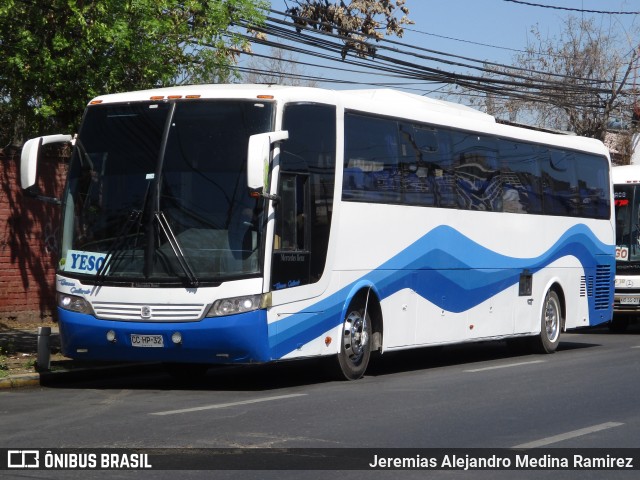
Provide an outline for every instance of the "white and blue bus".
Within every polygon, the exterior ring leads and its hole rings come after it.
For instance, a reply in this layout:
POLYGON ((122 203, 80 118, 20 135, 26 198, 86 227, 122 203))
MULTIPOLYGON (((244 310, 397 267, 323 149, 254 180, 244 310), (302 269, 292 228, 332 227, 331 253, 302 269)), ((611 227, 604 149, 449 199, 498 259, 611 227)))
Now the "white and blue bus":
POLYGON ((613 166, 612 175, 614 184, 616 232, 616 264, 614 316, 610 326, 613 331, 621 332, 626 330, 630 321, 640 316, 640 165, 613 166))
POLYGON ((334 355, 338 372, 352 380, 364 375, 371 353, 476 341, 526 337, 543 353, 556 350, 561 331, 605 323, 612 319, 615 245, 609 155, 600 141, 501 125, 492 117, 466 107, 390 90, 332 91, 308 88, 252 85, 215 85, 178 87, 100 96, 88 104, 77 137, 51 136, 30 140, 23 149, 21 180, 24 188, 34 185, 39 146, 69 140, 74 144, 62 206, 61 251, 56 280, 62 353, 76 359, 165 362, 169 364, 247 364, 334 355))

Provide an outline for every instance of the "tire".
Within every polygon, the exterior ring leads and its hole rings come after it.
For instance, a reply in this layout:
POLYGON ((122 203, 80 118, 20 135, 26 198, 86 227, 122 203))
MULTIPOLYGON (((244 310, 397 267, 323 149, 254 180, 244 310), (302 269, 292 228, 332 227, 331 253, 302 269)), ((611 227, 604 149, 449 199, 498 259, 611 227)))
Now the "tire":
POLYGON ((615 333, 624 333, 627 329, 629 325, 629 317, 614 317, 609 324, 609 328, 610 332, 615 333))
POLYGON ((345 379, 350 380, 357 380, 363 376, 367 368, 371 353, 371 321, 368 313, 365 317, 364 306, 355 302, 350 305, 344 320, 341 337, 341 349, 337 356, 341 376, 345 379))
POLYGON ((554 290, 548 291, 543 304, 541 319, 541 331, 539 336, 535 337, 534 346, 534 350, 540 353, 554 353, 558 347, 563 320, 561 303, 558 296, 554 290))

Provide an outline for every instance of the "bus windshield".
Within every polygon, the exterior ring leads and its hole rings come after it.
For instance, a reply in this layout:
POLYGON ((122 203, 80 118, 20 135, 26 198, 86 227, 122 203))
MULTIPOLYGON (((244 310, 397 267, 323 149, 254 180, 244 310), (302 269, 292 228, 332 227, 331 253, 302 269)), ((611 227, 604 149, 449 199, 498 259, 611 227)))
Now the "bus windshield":
POLYGON ((261 214, 262 202, 247 195, 246 158, 249 135, 272 131, 273 107, 268 102, 187 100, 189 101, 95 105, 87 109, 71 162, 64 202, 64 221, 60 270, 86 281, 149 283, 168 284, 187 283, 193 286, 260 274, 262 226, 261 214))
POLYGON ((639 207, 640 199, 640 195, 635 185, 615 185, 616 236, 616 261, 626 263, 640 261, 640 211, 639 207))

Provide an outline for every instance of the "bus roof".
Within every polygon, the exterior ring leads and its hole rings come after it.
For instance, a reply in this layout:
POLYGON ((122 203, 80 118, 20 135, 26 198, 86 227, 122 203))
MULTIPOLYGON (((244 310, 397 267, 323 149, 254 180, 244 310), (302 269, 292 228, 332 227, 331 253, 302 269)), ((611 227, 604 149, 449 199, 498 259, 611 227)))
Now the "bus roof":
POLYGON ((621 184, 640 183, 640 165, 625 165, 621 166, 614 166, 612 169, 612 178, 614 184, 621 184))
POLYGON ((402 104, 413 109, 418 108, 423 108, 440 113, 444 113, 450 115, 458 115, 466 117, 471 117, 477 121, 486 121, 495 123, 495 117, 467 106, 400 91, 389 89, 367 89, 365 90, 353 90, 343 91, 354 97, 361 97, 365 100, 398 104, 402 104))
POLYGON ((345 108, 428 123, 484 133, 490 135, 509 137, 532 142, 561 146, 608 156, 608 150, 600 141, 583 137, 545 132, 515 126, 496 123, 494 117, 467 106, 391 89, 330 90, 318 88, 260 84, 204 84, 177 86, 104 95, 95 98, 88 104, 103 103, 123 103, 156 100, 167 100, 184 98, 221 99, 249 99, 272 100, 280 102, 305 101, 339 105, 345 108))
POLYGON ((276 100, 291 100, 302 97, 311 97, 316 100, 323 97, 329 103, 335 103, 337 97, 349 104, 349 100, 385 103, 400 104, 411 109, 424 108, 435 112, 463 116, 495 123, 494 117, 467 106, 391 89, 376 89, 330 90, 308 87, 304 87, 258 84, 217 84, 213 85, 186 85, 103 95, 92 99, 90 104, 99 103, 114 103, 138 101, 148 101, 152 99, 187 98, 256 98, 260 96, 271 96, 276 100))

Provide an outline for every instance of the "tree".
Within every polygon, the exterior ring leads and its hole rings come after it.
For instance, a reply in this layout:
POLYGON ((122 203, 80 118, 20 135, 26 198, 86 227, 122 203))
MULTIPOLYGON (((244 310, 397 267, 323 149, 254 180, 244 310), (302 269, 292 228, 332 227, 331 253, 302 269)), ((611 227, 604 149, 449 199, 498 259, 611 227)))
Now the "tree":
POLYGON ((508 79, 518 79, 513 85, 493 83, 491 88, 485 88, 486 95, 482 100, 489 113, 516 121, 534 124, 541 127, 571 131, 577 134, 604 140, 612 116, 623 116, 625 124, 630 124, 633 111, 633 100, 629 93, 629 85, 637 58, 637 50, 627 43, 620 43, 616 37, 597 28, 593 20, 569 17, 560 38, 543 38, 536 26, 532 30, 535 40, 525 51, 514 58, 513 68, 488 67, 490 72, 485 78, 493 82, 508 79))
POLYGON ((228 79, 235 52, 248 46, 248 40, 233 32, 232 26, 239 18, 254 23, 262 21, 267 3, 262 0, 121 0, 89 1, 52 0, 47 2, 19 0, 3 0, 0 9, 0 145, 20 145, 27 136, 75 129, 87 100, 99 94, 168 85, 177 81, 192 82, 205 78, 209 80, 228 79))
MULTIPOLYGON (((249 48, 250 40, 238 31, 237 25, 260 26, 265 16, 269 0, 105 0, 100 2, 87 0, 52 0, 45 2, 26 0, 3 0, 0 4, 0 145, 20 146, 28 136, 75 130, 87 100, 100 94, 185 83, 229 81, 238 53, 249 48)), ((294 0, 289 13, 296 12, 298 25, 313 24, 314 28, 336 32, 346 40, 344 54, 351 48, 360 55, 370 54, 375 50, 367 41, 382 38, 383 33, 402 35, 402 25, 410 23, 403 0, 352 0, 349 5, 330 5, 328 0, 294 0), (399 19, 395 15, 397 7, 405 16, 399 19)))
POLYGON ((408 18, 409 9, 404 6, 406 0, 352 0, 347 4, 343 0, 332 4, 327 0, 291 0, 291 7, 286 0, 287 8, 286 12, 292 16, 296 24, 302 28, 309 27, 331 33, 335 32, 344 40, 345 45, 342 51, 342 58, 346 57, 347 53, 351 50, 361 57, 375 55, 375 47, 369 43, 370 39, 380 40, 384 35, 396 35, 401 38, 404 32, 402 25, 415 23, 408 18), (400 19, 396 18, 396 7, 403 15, 400 19))

